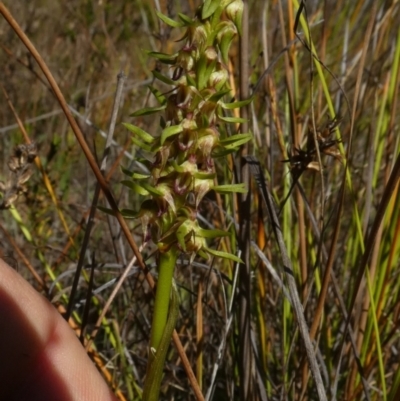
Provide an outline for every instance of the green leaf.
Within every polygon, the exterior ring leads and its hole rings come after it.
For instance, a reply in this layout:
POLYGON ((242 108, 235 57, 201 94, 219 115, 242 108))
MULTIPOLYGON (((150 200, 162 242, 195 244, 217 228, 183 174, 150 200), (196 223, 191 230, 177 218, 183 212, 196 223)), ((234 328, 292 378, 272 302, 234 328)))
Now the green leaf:
POLYGON ((202 180, 213 179, 214 179, 216 175, 217 174, 213 173, 196 172, 192 174, 194 178, 202 180))
POLYGON ((184 252, 186 252, 186 247, 185 240, 188 235, 192 236, 194 231, 195 226, 192 221, 188 220, 187 220, 180 224, 179 226, 176 230, 175 228, 175 234, 178 242, 184 252))
POLYGON ((253 99, 253 97, 250 97, 250 98, 240 101, 233 102, 229 103, 221 103, 221 107, 225 109, 230 110, 242 107, 247 105, 251 103, 253 99))
POLYGON ((141 187, 145 189, 149 193, 155 196, 163 196, 164 194, 164 193, 156 188, 145 182, 141 183, 140 182, 141 187))
POLYGON ((183 130, 183 129, 182 125, 174 125, 164 129, 162 132, 160 141, 161 145, 163 145, 166 139, 171 136, 181 133, 183 130))
POLYGON ((197 89, 202 90, 205 86, 208 80, 209 76, 209 74, 207 78, 208 71, 207 70, 207 61, 204 54, 200 57, 200 58, 196 64, 197 89))
POLYGON ((134 173, 131 171, 121 166, 121 171, 126 175, 129 177, 131 177, 134 173))
POLYGON ((172 166, 175 171, 179 173, 183 173, 184 172, 184 168, 179 165, 176 160, 172 160, 171 163, 172 166))
POLYGON ((239 148, 239 147, 248 142, 252 139, 251 135, 250 137, 244 138, 234 143, 230 144, 224 146, 226 150, 227 149, 230 150, 230 149, 234 150, 238 150, 239 148))
POLYGON ((175 64, 177 56, 177 54, 174 54, 172 55, 159 52, 155 52, 149 51, 148 54, 150 56, 157 59, 161 62, 167 64, 171 64, 169 65, 175 64))
POLYGON ((109 215, 114 216, 115 216, 115 212, 112 209, 103 207, 101 206, 97 206, 97 210, 98 209, 103 212, 109 215))
POLYGON ((219 185, 212 188, 215 192, 226 194, 233 193, 247 193, 247 189, 245 188, 244 183, 239 183, 239 184, 219 185))
POLYGON ((151 177, 148 175, 137 173, 133 173, 131 177, 132 179, 137 180, 149 179, 151 177))
POLYGON ((239 149, 222 149, 224 150, 219 149, 217 150, 213 150, 211 154, 213 158, 219 158, 224 157, 230 154, 231 154, 237 150, 239 149))
MULTIPOLYGON (((121 209, 120 212, 124 218, 136 218, 139 216, 139 212, 129 209, 121 209)), ((97 209, 101 210, 103 212, 109 215, 114 216, 116 215, 114 211, 111 209, 100 206, 97 206, 97 209)))
POLYGON ((198 83, 196 88, 200 91, 205 88, 210 77, 214 69, 216 64, 216 60, 209 62, 204 54, 200 57, 200 58, 197 63, 197 69, 196 74, 198 83))
POLYGON ((205 252, 203 252, 205 251, 201 249, 197 251, 197 254, 203 258, 203 259, 208 260, 209 260, 209 257, 207 253, 205 252))
POLYGON ((219 43, 219 47, 221 52, 222 59, 226 65, 229 63, 229 50, 233 39, 235 35, 235 33, 230 31, 227 31, 222 37, 219 43))
POLYGON ((147 196, 149 195, 149 192, 140 185, 130 180, 124 180, 120 183, 129 188, 136 193, 140 195, 147 196))
POLYGON ((252 138, 252 134, 250 133, 240 133, 242 134, 237 134, 227 137, 223 139, 220 139, 219 143, 224 146, 227 144, 231 144, 237 141, 237 140, 241 140, 241 138, 252 138))
POLYGON ((197 115, 197 120, 198 128, 200 129, 204 128, 208 128, 210 125, 209 120, 207 116, 203 114, 199 114, 201 115, 197 115))
POLYGON ((174 28, 178 28, 183 26, 183 24, 172 19, 157 11, 156 12, 157 16, 166 24, 174 28))
POLYGON ((168 85, 175 85, 176 83, 171 79, 165 76, 156 70, 153 70, 152 72, 153 76, 162 82, 163 82, 168 85))
POLYGON ((220 0, 205 0, 202 9, 202 18, 203 20, 209 18, 216 10, 219 6, 220 4, 220 0))
POLYGON ((162 105, 164 106, 156 107, 146 107, 138 110, 131 114, 130 116, 135 117, 149 115, 154 114, 165 109, 166 107, 166 105, 162 105))
POLYGON ((137 180, 146 179, 150 177, 150 175, 142 174, 135 172, 129 170, 123 167, 121 167, 121 171, 126 175, 131 178, 137 180))
POLYGON ((227 232, 222 230, 216 229, 209 230, 209 229, 198 228, 196 231, 196 235, 206 238, 210 239, 224 237, 224 236, 228 236, 231 234, 227 232))
POLYGON ((208 101, 217 102, 224 96, 232 91, 230 89, 226 89, 221 91, 220 91, 214 94, 207 99, 208 101))
POLYGON ((189 17, 184 14, 180 13, 178 13, 179 18, 183 21, 184 25, 189 26, 194 24, 194 21, 189 17))
POLYGON ((227 123, 244 123, 248 121, 247 119, 236 117, 226 117, 219 115, 218 114, 218 118, 223 121, 227 123))
POLYGON ((136 218, 138 217, 140 212, 135 211, 130 209, 121 209, 120 212, 124 218, 136 218))
POLYGON ((153 136, 149 134, 137 126, 127 123, 123 123, 124 128, 125 127, 131 132, 135 134, 141 138, 144 142, 151 144, 155 140, 153 136))
POLYGON ((152 146, 143 142, 136 138, 135 137, 131 137, 132 142, 138 147, 143 150, 147 152, 152 152, 152 146))
POLYGON ((154 96, 160 105, 162 105, 166 104, 166 97, 157 89, 150 85, 148 87, 151 92, 154 96))
POLYGON ((151 150, 151 153, 155 153, 154 154, 161 150, 162 146, 159 143, 159 142, 155 143, 154 143, 151 150))
POLYGON ((235 255, 228 253, 220 251, 218 251, 208 248, 204 248, 205 251, 214 256, 215 256, 231 260, 238 263, 243 263, 243 261, 235 255))
POLYGON ((220 145, 224 147, 226 149, 232 149, 237 148, 246 143, 252 139, 253 135, 249 133, 245 134, 237 134, 227 138, 220 140, 220 145))
POLYGON ((194 89, 196 87, 196 83, 194 79, 190 74, 186 74, 186 76, 187 82, 189 87, 193 87, 194 89))

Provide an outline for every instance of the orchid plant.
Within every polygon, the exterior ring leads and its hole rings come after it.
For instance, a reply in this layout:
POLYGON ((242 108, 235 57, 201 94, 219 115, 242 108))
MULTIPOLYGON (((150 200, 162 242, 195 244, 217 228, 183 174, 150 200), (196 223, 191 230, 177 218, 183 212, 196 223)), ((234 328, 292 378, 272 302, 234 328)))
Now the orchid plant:
MULTIPOLYGON (((198 218, 199 206, 204 196, 210 191, 222 193, 245 192, 244 184, 232 184, 216 185, 215 160, 233 153, 253 137, 250 133, 229 134, 242 119, 230 115, 231 110, 248 104, 251 100, 233 101, 228 81, 229 49, 234 38, 240 32, 243 4, 241 0, 205 0, 192 19, 180 13, 177 21, 157 12, 161 21, 171 27, 184 30, 183 45, 176 54, 149 52, 150 56, 169 67, 165 75, 157 70, 153 71, 154 78, 172 88, 164 94, 152 85, 150 89, 158 103, 158 107, 147 107, 133 113, 133 117, 162 113, 159 133, 153 136, 137 125, 126 123, 125 127, 132 133, 132 140, 145 156, 141 161, 149 173, 123 170, 129 178, 122 183, 137 193, 146 197, 139 211, 123 210, 125 216, 140 218, 145 240, 152 240, 158 249, 158 279, 150 344, 148 371, 156 370, 157 355, 167 324, 174 268, 179 254, 186 253, 192 263, 197 254, 206 259, 211 255, 241 262, 236 255, 208 248, 206 240, 229 235, 224 231, 217 229, 212 230, 201 227, 198 218), (232 130, 227 128, 230 123, 232 130)), ((156 399, 159 391, 152 378, 153 383, 145 388, 143 399, 156 399), (147 394, 149 386, 155 394, 152 398, 147 394)), ((161 382, 161 376, 156 381, 161 382)))

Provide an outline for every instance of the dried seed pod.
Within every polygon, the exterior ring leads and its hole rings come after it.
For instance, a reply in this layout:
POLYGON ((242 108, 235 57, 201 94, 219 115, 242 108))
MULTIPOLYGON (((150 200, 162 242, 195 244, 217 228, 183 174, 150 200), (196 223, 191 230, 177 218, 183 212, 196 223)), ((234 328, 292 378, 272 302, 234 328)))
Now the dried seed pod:
MULTIPOLYGON (((294 148, 288 159, 282 161, 285 162, 290 163, 290 168, 293 178, 293 183, 281 205, 281 210, 289 197, 294 187, 305 170, 321 171, 321 167, 317 159, 317 150, 314 137, 314 128, 310 123, 308 126, 308 132, 306 150, 294 148)), ((335 118, 328 121, 328 122, 325 126, 316 128, 316 133, 318 148, 321 155, 331 156, 342 162, 342 157, 336 145, 342 141, 335 139, 330 139, 330 137, 342 119, 335 118)))
POLYGON ((8 167, 10 171, 10 175, 8 181, 5 183, 1 183, 0 187, 0 191, 3 192, 3 199, 0 205, 0 209, 8 209, 17 199, 20 194, 28 192, 24 184, 28 181, 32 174, 32 170, 31 166, 37 154, 37 146, 35 142, 28 144, 21 144, 16 146, 8 161, 8 167))
POLYGON ((18 174, 17 182, 19 186, 27 182, 31 176, 32 174, 32 170, 30 167, 30 165, 25 165, 18 174))

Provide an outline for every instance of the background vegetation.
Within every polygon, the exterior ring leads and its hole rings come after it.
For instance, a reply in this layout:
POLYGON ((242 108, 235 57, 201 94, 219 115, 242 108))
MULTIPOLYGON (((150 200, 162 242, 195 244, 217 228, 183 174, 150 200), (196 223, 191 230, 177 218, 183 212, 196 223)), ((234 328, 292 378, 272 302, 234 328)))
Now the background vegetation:
MULTIPOLYGON (((300 177, 302 192, 296 186, 278 217, 309 327, 318 347, 317 355, 329 400, 399 399, 399 353, 400 272, 399 118, 400 7, 398 1, 309 1, 302 20, 295 20, 299 6, 296 0, 267 2, 249 0, 249 92, 257 91, 249 113, 249 126, 254 135, 252 148, 278 206, 291 188, 290 162, 282 163, 297 152, 293 148, 306 149, 309 132, 319 132, 336 117, 340 123, 329 139, 340 139, 340 158, 322 154, 323 173, 307 168, 300 177), (309 33, 319 61, 313 61, 307 46, 309 33), (261 74, 270 66, 265 78, 257 84, 261 74), (349 331, 345 321, 351 315, 349 331)), ((0 25, 2 101, 0 105, 0 175, 5 182, 8 176, 7 162, 15 146, 26 141, 16 122, 16 113, 22 121, 30 139, 37 142, 42 170, 37 169, 28 183, 28 192, 19 198, 13 209, 0 211, 0 252, 11 263, 63 312, 67 304, 79 255, 84 251, 86 271, 79 282, 71 324, 80 333, 90 267, 95 266, 91 306, 82 326, 90 334, 119 276, 133 256, 116 220, 98 210, 88 246, 80 250, 97 181, 40 69, 4 19, 0 25)), ((4 2, 52 71, 93 153, 101 160, 114 101, 118 72, 123 71, 126 77, 106 176, 120 208, 138 209, 142 200, 119 183, 124 178, 119 166, 132 167, 137 151, 121 122, 134 122, 130 114, 141 107, 156 105, 146 86, 153 82, 152 69, 161 67, 146 55, 147 50, 173 53, 181 34, 157 20, 156 9, 173 18, 180 12, 193 16, 199 1, 82 0, 60 1, 36 0, 28 2, 4 2)), ((285 288, 284 268, 264 203, 251 177, 251 307, 250 314, 252 367, 248 380, 254 384, 251 399, 318 399, 308 371, 303 344, 285 288)), ((183 255, 176 270, 181 305, 177 329, 204 395, 215 400, 239 399, 244 384, 239 351, 242 335, 238 321, 237 266, 229 261, 195 261, 191 266, 183 255)), ((153 296, 139 267, 134 267, 108 310, 89 352, 120 399, 139 400, 146 366, 153 296)), ((212 244, 214 248, 236 253, 235 229, 239 220, 236 198, 209 195, 202 205, 203 224, 231 230, 231 239, 212 244)), ((165 372, 162 400, 195 399, 177 354, 172 346, 165 372)), ((239 77, 239 44, 230 53, 231 86, 237 98, 239 77)), ((217 164, 218 182, 232 182, 235 162, 217 164)), ((158 133, 159 121, 150 116, 134 121, 150 133, 158 133)), ((149 268, 155 268, 154 246, 148 243, 141 252, 149 268)), ((143 243, 140 221, 129 220, 132 235, 139 247, 143 243)), ((100 205, 108 206, 100 193, 100 205)))

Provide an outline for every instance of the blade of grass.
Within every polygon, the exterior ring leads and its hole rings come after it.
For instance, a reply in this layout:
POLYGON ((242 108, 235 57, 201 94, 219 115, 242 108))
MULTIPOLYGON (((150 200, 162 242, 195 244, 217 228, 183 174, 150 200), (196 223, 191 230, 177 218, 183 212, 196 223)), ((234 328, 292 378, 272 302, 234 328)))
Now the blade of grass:
POLYGON ((265 183, 265 179, 263 178, 263 174, 258 162, 252 157, 247 157, 246 160, 259 187, 260 192, 267 207, 273 229, 279 248, 281 255, 283 267, 288 283, 289 289, 298 326, 305 346, 309 364, 314 378, 317 392, 320 400, 327 400, 325 389, 320 370, 316 358, 315 352, 312 344, 304 314, 303 308, 300 301, 295 280, 291 261, 288 255, 282 234, 273 199, 265 183))

